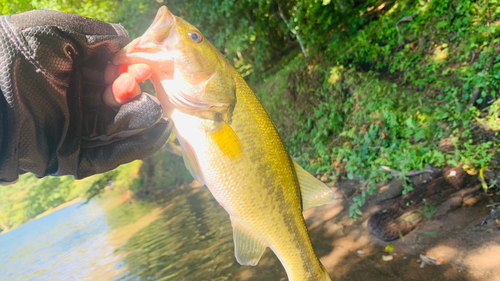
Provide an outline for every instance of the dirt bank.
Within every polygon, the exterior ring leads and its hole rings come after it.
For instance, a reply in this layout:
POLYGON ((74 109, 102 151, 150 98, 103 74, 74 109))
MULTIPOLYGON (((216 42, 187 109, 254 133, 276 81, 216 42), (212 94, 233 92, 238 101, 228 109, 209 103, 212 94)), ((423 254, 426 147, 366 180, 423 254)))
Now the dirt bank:
MULTIPOLYGON (((375 198, 369 200, 364 208, 363 217, 354 222, 348 215, 350 200, 348 194, 357 183, 353 181, 345 181, 337 186, 332 186, 338 197, 334 203, 306 211, 305 216, 310 227, 310 234, 318 255, 334 280, 487 280, 491 281, 500 280, 500 231, 495 227, 487 229, 478 226, 490 212, 491 208, 485 206, 499 199, 484 195, 467 207, 462 207, 444 212, 436 219, 426 220, 402 239, 390 242, 384 242, 371 235, 367 228, 367 221, 370 216, 382 208, 386 204, 375 198), (440 265, 422 264, 421 255, 442 261, 440 265), (390 253, 384 251, 390 243, 395 249, 390 253), (383 255, 393 257, 390 261, 383 261, 383 255)), ((445 201, 435 206, 438 211, 447 203, 445 201)))

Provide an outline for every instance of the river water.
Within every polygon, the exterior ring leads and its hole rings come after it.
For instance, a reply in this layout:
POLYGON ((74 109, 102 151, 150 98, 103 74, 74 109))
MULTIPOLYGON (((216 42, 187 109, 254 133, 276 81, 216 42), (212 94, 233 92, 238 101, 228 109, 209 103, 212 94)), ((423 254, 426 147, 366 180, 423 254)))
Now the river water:
POLYGON ((91 200, 88 204, 81 201, 25 224, 0 236, 0 280, 175 280, 285 280, 286 274, 276 257, 268 249, 257 267, 240 266, 234 258, 232 230, 228 216, 213 198, 207 189, 190 189, 176 191, 155 202, 139 201, 130 202, 129 199, 109 191, 101 198, 91 200))

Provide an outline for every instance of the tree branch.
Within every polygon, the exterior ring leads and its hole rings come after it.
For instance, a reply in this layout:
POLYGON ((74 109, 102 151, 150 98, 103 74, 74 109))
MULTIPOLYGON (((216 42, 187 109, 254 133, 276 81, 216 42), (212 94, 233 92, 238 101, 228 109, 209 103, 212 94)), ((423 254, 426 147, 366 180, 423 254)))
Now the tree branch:
POLYGON ((289 30, 294 34, 298 41, 301 48, 302 52, 304 55, 304 57, 307 57, 308 55, 304 45, 302 41, 301 36, 297 33, 295 29, 292 28, 289 22, 286 18, 283 12, 279 3, 278 1, 278 8, 279 14, 282 19, 285 23, 289 30))

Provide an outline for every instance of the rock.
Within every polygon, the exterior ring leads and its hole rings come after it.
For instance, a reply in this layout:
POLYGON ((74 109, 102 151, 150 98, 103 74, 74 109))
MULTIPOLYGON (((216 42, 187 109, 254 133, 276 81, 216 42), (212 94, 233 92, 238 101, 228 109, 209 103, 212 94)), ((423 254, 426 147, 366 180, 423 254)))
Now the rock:
POLYGON ((500 228, 500 209, 496 208, 492 209, 490 214, 484 218, 483 222, 478 226, 482 227, 480 228, 484 230, 490 229, 494 227, 500 228))
POLYGON ((441 140, 440 140, 438 144, 438 150, 442 152, 451 152, 455 150, 455 147, 453 143, 454 138, 445 138, 441 140))
POLYGON ((437 208, 435 216, 437 217, 442 216, 453 210, 454 210, 462 206, 463 202, 463 199, 461 194, 454 194, 448 199, 440 205, 437 208))

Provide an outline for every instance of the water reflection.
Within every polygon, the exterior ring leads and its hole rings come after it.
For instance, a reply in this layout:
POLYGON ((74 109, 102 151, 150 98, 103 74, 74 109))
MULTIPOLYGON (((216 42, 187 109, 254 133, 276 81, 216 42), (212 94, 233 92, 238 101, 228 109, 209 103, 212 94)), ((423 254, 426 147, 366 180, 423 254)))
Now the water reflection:
MULTIPOLYGON (((79 202, 41 218, 30 222, 0 236, 0 280, 53 280, 90 279, 89 272, 81 268, 95 268, 102 264, 115 263, 114 248, 109 246, 107 242, 107 236, 110 229, 97 202, 91 202, 83 208, 79 208, 83 204, 79 202), (96 260, 96 256, 101 257, 96 260)), ((108 267, 107 271, 112 275, 116 275, 115 267, 108 267)))
POLYGON ((232 250, 232 232, 227 216, 223 214, 219 208, 206 192, 198 192, 190 194, 182 194, 178 193, 166 199, 168 203, 160 218, 142 229, 127 242, 118 252, 126 253, 125 263, 128 267, 128 271, 118 279, 130 280, 140 278, 140 280, 198 280, 220 278, 217 280, 228 280, 234 271, 233 260, 227 258, 227 253, 232 250))
MULTIPOLYGON (((242 268, 236 261, 234 257, 232 237, 232 228, 228 216, 212 197, 207 189, 196 191, 180 191, 170 195, 166 200, 165 208, 161 217, 135 234, 118 252, 126 254, 124 265, 128 267, 127 272, 116 279, 122 280, 249 280, 257 277, 251 272, 242 273, 246 267, 242 268)), ((275 273, 267 276, 268 280, 279 280, 282 272, 275 273)))
POLYGON ((176 191, 155 202, 135 201, 131 204, 121 201, 119 196, 106 195, 85 205, 78 203, 26 224, 0 236, 0 280, 67 280, 71 279, 92 280, 286 280, 284 270, 271 252, 267 251, 257 267, 241 266, 235 261, 232 238, 232 229, 228 216, 213 198, 207 189, 189 189, 176 191))

